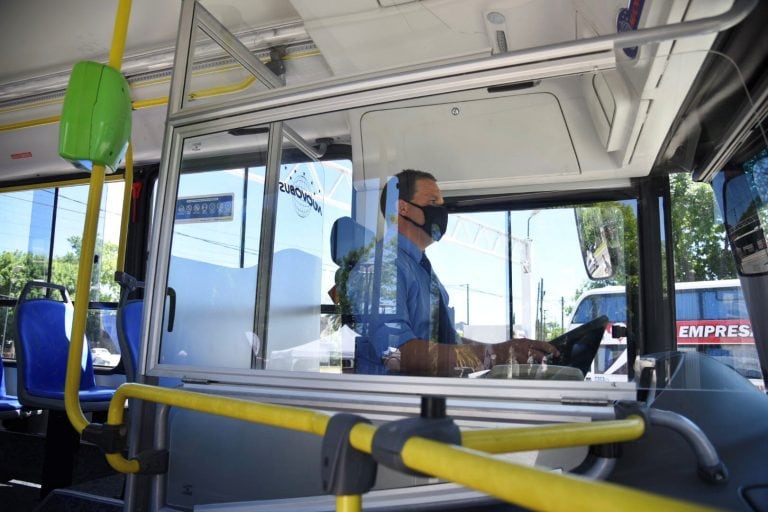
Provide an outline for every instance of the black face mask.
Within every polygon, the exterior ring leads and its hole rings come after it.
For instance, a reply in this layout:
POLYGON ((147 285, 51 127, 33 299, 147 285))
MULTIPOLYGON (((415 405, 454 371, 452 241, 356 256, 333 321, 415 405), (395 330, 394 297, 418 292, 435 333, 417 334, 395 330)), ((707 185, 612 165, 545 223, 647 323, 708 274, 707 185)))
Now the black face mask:
POLYGON ((439 241, 445 233, 447 228, 448 216, 447 209, 443 206, 431 206, 433 205, 423 206, 417 205, 409 201, 405 202, 422 210, 425 220, 424 224, 421 225, 416 223, 408 217, 404 217, 412 223, 420 228, 424 231, 435 241, 439 241))

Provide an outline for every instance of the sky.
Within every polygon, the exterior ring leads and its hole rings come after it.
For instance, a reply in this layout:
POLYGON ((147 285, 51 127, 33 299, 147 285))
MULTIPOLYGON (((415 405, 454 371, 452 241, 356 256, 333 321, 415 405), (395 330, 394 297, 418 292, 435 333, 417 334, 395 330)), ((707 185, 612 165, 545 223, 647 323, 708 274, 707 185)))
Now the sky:
MULTIPOLYGON (((587 278, 582 265, 573 209, 540 211, 532 216, 533 211, 517 211, 511 213, 511 233, 514 240, 512 286, 516 323, 526 324, 523 316, 525 297, 523 286, 524 278, 523 269, 525 240, 530 238, 529 304, 535 309, 536 293, 539 282, 543 278, 545 291, 544 306, 546 318, 560 322, 561 316, 561 296, 565 299, 566 306, 572 302, 574 291, 583 285, 587 278)), ((451 303, 455 309, 456 321, 467 321, 466 283, 470 283, 469 305, 469 319, 471 324, 493 324, 505 317, 505 308, 507 281, 505 249, 497 250, 492 257, 483 251, 488 246, 487 239, 468 229, 458 233, 460 240, 450 236, 429 247, 427 251, 440 278, 451 296, 451 303), (462 246, 462 242, 469 242, 474 248, 462 246)), ((503 212, 492 212, 466 215, 471 219, 493 227, 503 233, 507 215, 503 212)), ((448 233, 454 233, 456 218, 450 218, 448 233)), ((506 244, 506 238, 499 236, 497 243, 506 244)), ((567 324, 568 314, 563 320, 567 324)))

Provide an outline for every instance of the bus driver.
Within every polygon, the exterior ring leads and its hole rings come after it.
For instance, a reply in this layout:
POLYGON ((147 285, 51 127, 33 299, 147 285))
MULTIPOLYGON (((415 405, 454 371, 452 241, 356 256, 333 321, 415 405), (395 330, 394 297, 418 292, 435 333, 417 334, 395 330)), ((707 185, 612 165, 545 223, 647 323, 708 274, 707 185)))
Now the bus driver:
POLYGON ((514 339, 494 344, 487 344, 462 337, 454 330, 453 309, 448 307, 448 296, 425 254, 425 249, 445 234, 447 223, 447 210, 435 177, 430 173, 409 169, 396 174, 381 194, 381 209, 388 223, 386 234, 375 250, 371 250, 354 266, 347 283, 347 293, 355 311, 356 325, 367 325, 367 335, 358 339, 356 372, 377 374, 396 373, 411 375, 456 376, 464 372, 488 369, 495 364, 506 364, 511 360, 521 363, 542 361, 547 355, 558 356, 558 349, 546 342, 528 339, 514 339), (360 314, 361 290, 371 291, 374 283, 378 283, 378 299, 373 301, 379 308, 370 308, 368 316, 360 314), (375 252, 379 252, 381 262, 378 275, 372 271, 375 252), (387 204, 387 190, 397 187, 397 200, 387 204))

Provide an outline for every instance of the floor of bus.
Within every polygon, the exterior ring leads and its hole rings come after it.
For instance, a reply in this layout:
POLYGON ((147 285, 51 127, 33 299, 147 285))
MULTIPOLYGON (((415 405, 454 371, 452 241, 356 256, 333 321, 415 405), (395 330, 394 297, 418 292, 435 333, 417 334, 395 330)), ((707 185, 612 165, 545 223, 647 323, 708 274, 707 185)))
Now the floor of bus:
MULTIPOLYGON (((123 499, 125 476, 114 471, 108 464, 101 450, 90 443, 80 442, 74 456, 72 484, 65 487, 59 487, 42 497, 43 471, 45 456, 45 435, 39 432, 45 431, 45 420, 43 416, 24 419, 3 420, 0 430, 0 509, 4 512, 121 512, 123 508, 123 499)), ((447 508, 455 512, 497 512, 521 511, 519 507, 492 501, 467 508, 458 502, 447 508)), ((407 509, 423 511, 446 510, 445 505, 435 508, 435 504, 422 503, 407 509)), ((391 511, 403 509, 389 506, 377 507, 374 502, 369 502, 370 509, 391 511)), ((333 503, 329 501, 329 510, 333 510, 333 503)))
MULTIPOLYGON (((42 417, 21 419, 3 420, 0 434, 0 510, 11 512, 44 512, 57 510, 78 511, 103 511, 122 510, 122 505, 116 508, 113 504, 122 499, 125 476, 114 471, 108 464, 102 452, 92 444, 81 442, 75 453, 71 485, 67 486, 65 490, 90 494, 102 498, 103 502, 77 505, 77 500, 66 498, 66 494, 51 492, 45 499, 41 494, 45 453, 45 436, 39 432, 42 417)), ((64 460, 58 460, 56 464, 65 464, 64 460)))

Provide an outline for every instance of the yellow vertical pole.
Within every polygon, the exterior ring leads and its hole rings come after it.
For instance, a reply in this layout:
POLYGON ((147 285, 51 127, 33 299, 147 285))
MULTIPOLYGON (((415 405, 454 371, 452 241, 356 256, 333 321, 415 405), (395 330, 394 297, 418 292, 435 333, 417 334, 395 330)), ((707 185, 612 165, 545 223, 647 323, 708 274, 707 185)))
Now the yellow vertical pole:
POLYGON ((362 512, 362 495, 349 495, 347 496, 336 496, 336 512, 362 512))
MULTIPOLYGON (((76 288, 76 296, 65 387, 65 407, 69 420, 78 432, 82 432, 88 424, 79 402, 79 395, 81 363, 90 291, 90 283, 93 265, 97 227, 105 174, 104 165, 94 165, 91 173, 85 220, 81 245, 81 251, 76 288)), ((132 0, 120 0, 118 7, 109 58, 109 65, 118 71, 121 67, 132 0)))
POLYGON ((124 178, 124 186, 123 205, 121 222, 119 243, 116 267, 116 271, 124 271, 125 265, 125 254, 126 250, 128 226, 130 222, 131 203, 132 199, 133 173, 133 163, 132 144, 129 144, 126 154, 126 160, 124 178))

